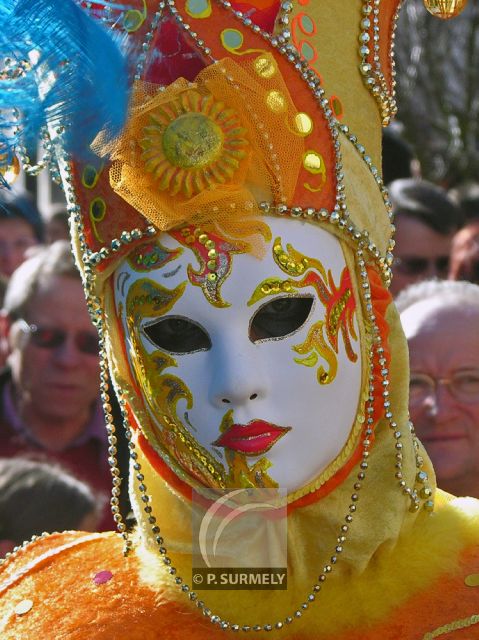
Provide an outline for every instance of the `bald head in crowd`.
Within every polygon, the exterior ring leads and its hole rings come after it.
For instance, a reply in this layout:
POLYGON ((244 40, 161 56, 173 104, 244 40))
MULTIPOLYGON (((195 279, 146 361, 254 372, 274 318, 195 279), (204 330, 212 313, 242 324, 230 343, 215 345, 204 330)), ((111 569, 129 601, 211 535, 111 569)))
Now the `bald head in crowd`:
POLYGON ((479 286, 468 282, 438 281, 426 281, 407 288, 398 298, 396 302, 409 346, 411 375, 410 390, 410 414, 418 436, 424 444, 435 466, 439 487, 457 495, 479 496, 479 286))

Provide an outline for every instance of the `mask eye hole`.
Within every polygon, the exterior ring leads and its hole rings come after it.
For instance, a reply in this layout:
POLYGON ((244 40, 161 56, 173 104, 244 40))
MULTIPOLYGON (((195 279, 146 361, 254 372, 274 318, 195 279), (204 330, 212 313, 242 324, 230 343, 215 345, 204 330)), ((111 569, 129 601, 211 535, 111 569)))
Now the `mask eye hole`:
POLYGON ((156 347, 174 354, 184 354, 211 349, 211 342, 210 338, 204 329, 197 323, 185 317, 175 316, 166 316, 143 327, 143 331, 146 336, 156 347))
POLYGON ((314 301, 313 297, 288 297, 278 297, 264 305, 256 312, 251 321, 249 337, 253 343, 269 339, 280 339, 292 334, 302 327, 310 315, 314 301))

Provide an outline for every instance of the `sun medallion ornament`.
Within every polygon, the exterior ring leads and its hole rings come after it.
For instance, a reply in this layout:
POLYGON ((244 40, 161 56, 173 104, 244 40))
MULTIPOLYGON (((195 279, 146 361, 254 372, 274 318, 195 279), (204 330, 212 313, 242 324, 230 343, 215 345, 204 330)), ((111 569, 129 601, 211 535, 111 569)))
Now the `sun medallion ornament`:
POLYGON ((173 101, 156 109, 149 114, 149 123, 143 129, 143 136, 140 142, 145 169, 153 175, 159 190, 168 192, 173 196, 180 194, 188 199, 205 190, 213 188, 217 185, 230 183, 243 164, 248 163, 250 143, 247 138, 247 130, 243 127, 237 112, 216 99, 210 94, 203 95, 194 90, 187 90, 173 101))

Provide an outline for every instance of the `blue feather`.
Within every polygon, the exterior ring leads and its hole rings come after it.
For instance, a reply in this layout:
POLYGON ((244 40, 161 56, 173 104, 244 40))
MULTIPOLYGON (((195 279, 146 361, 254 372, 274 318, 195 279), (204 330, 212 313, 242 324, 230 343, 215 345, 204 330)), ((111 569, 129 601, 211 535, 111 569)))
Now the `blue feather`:
POLYGON ((0 152, 10 154, 19 140, 20 134, 24 137, 39 136, 41 128, 48 124, 55 127, 67 124, 66 149, 77 156, 87 155, 90 142, 100 130, 106 130, 111 138, 119 133, 124 123, 128 105, 129 79, 126 59, 118 43, 99 22, 92 19, 72 0, 0 0, 0 59, 11 57, 13 73, 0 72, 0 152), (20 133, 15 129, 18 122, 20 133), (15 117, 14 109, 20 114, 15 117))

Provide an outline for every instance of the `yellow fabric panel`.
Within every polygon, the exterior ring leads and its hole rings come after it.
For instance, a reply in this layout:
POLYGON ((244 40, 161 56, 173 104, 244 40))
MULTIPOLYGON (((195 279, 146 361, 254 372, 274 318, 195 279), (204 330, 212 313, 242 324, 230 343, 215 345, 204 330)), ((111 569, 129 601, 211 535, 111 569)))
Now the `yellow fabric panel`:
MULTIPOLYGON (((385 256, 392 231, 390 221, 385 208, 383 199, 374 178, 357 151, 345 136, 341 134, 341 149, 345 181, 346 199, 351 218, 360 230, 368 230, 371 239, 380 251, 382 256, 385 256)), ((362 132, 360 142, 364 139, 369 141, 362 132)))
POLYGON ((367 141, 368 152, 377 168, 381 167, 381 123, 376 102, 365 86, 360 71, 359 42, 362 0, 309 0, 300 2, 296 0, 291 16, 292 38, 295 39, 294 24, 294 17, 303 12, 316 24, 317 32, 309 38, 299 31, 298 37, 300 40, 305 38, 317 49, 319 70, 327 96, 339 96, 345 113, 341 122, 348 125, 353 133, 360 133, 361 138, 367 141))

